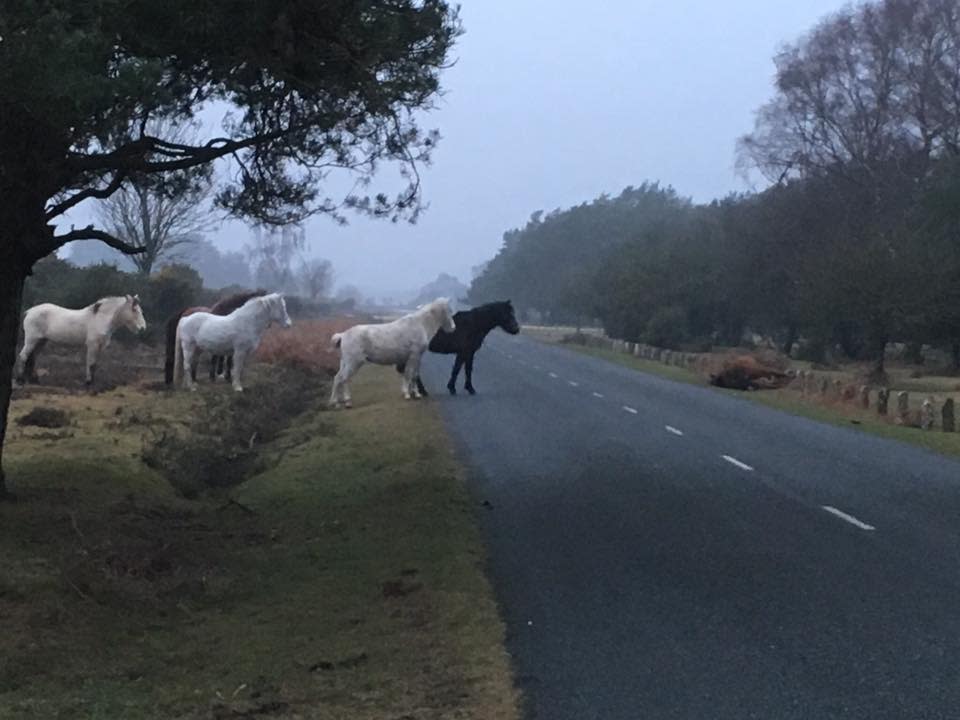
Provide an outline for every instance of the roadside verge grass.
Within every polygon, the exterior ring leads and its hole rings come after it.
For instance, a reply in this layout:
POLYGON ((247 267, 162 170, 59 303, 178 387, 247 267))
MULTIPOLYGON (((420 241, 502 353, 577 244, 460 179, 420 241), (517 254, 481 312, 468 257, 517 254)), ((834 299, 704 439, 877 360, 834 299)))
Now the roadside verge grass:
MULTIPOLYGON (((187 500, 141 458, 142 424, 175 423, 209 392, 230 393, 226 387, 206 388, 195 396, 127 387, 94 396, 41 394, 17 401, 15 418, 39 404, 61 407, 73 419, 68 429, 28 428, 14 432, 7 449, 8 474, 22 502, 0 506, 0 622, 0 717, 137 719, 200 718, 516 718, 518 714, 501 624, 484 571, 484 554, 461 472, 434 406, 402 401, 392 369, 370 368, 359 374, 354 392, 359 406, 352 411, 322 412, 323 392, 278 435, 260 448, 259 474, 238 485, 187 500)), ((270 368, 259 368, 249 383, 264 382, 270 368)))

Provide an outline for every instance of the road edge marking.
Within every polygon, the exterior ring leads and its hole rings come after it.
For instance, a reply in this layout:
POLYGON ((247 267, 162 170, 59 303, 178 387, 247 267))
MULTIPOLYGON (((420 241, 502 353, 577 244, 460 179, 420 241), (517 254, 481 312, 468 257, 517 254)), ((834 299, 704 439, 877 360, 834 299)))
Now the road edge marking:
POLYGON ((870 525, 832 506, 824 505, 823 504, 822 509, 831 514, 865 531, 874 531, 876 530, 875 526, 870 525))
POLYGON ((753 467, 731 456, 727 455, 722 455, 722 458, 726 461, 746 471, 754 471, 753 467))

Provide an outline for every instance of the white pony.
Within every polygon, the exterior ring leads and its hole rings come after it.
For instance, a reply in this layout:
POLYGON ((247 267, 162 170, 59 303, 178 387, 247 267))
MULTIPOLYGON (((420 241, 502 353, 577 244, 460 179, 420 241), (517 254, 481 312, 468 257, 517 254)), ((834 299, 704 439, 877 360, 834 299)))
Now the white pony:
POLYGON ((254 297, 228 315, 220 316, 205 312, 197 312, 182 318, 178 323, 175 342, 176 352, 174 370, 175 383, 185 378, 187 388, 197 390, 193 377, 199 358, 199 351, 207 351, 217 355, 233 355, 233 370, 232 383, 235 391, 242 391, 241 379, 247 357, 259 346, 263 333, 273 321, 287 328, 292 325, 284 299, 278 292, 259 297, 254 297), (184 367, 189 367, 192 371, 184 374, 184 367))
POLYGON ((415 383, 418 376, 421 358, 430 341, 440 328, 450 333, 456 329, 448 299, 439 298, 390 323, 357 325, 343 332, 332 334, 332 343, 341 350, 340 368, 334 379, 330 402, 331 406, 338 407, 341 397, 346 407, 353 407, 348 381, 366 361, 378 364, 404 366, 402 392, 405 399, 421 397, 415 383))
POLYGON ((28 309, 23 318, 24 345, 19 354, 14 373, 20 383, 25 379, 36 381, 35 364, 37 354, 48 341, 72 345, 86 345, 86 381, 87 385, 93 384, 96 365, 99 354, 108 345, 115 330, 122 326, 134 332, 144 330, 146 326, 138 295, 103 297, 87 307, 77 310, 65 308, 48 302, 28 309))

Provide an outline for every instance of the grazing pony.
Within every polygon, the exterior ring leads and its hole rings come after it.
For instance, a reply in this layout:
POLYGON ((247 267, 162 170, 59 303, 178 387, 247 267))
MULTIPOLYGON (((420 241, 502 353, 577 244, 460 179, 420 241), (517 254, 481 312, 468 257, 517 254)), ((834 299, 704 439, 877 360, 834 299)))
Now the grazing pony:
POLYGON ((100 352, 107 347, 115 330, 122 326, 133 332, 144 330, 146 326, 138 295, 126 295, 101 298, 87 307, 77 310, 64 308, 54 304, 46 303, 34 306, 25 313, 23 321, 24 342, 15 367, 15 375, 20 383, 25 379, 36 383, 35 361, 38 353, 48 341, 72 345, 86 345, 86 385, 93 384, 97 360, 100 352))
POLYGON ((186 386, 192 390, 197 390, 194 377, 201 350, 217 355, 233 354, 234 370, 232 384, 235 391, 242 391, 242 375, 247 358, 259 345, 262 335, 271 323, 275 322, 286 328, 292 326, 283 297, 278 292, 254 297, 228 315, 220 316, 205 312, 196 312, 179 320, 175 338, 175 350, 174 378, 178 382, 184 378, 184 367, 190 367, 190 372, 186 374, 186 386))
MULTIPOLYGON (((487 334, 497 326, 509 334, 515 335, 521 331, 510 300, 485 304, 467 311, 457 312, 454 316, 456 330, 451 333, 441 330, 430 340, 429 347, 430 352, 442 354, 457 354, 447 387, 451 395, 456 395, 456 380, 461 368, 465 367, 465 390, 472 395, 476 393, 472 380, 474 354, 479 350, 487 334)), ((419 391, 424 395, 428 395, 418 374, 417 383, 419 391)), ((403 365, 397 365, 398 371, 403 372, 403 365)))
MULTIPOLYGON (((172 384, 174 377, 175 351, 175 339, 177 327, 180 319, 196 312, 206 312, 223 316, 229 314, 246 303, 249 299, 266 295, 265 289, 256 291, 234 294, 221 299, 210 307, 199 306, 187 308, 170 317, 166 322, 166 349, 164 371, 166 384, 172 384)), ((210 380, 213 381, 218 373, 224 374, 224 356, 212 356, 210 370, 210 380)), ((227 380, 231 381, 232 357, 227 356, 225 366, 225 375, 227 380)), ((196 381, 196 374, 194 369, 192 380, 196 381)))
POLYGON ((386 365, 404 365, 405 371, 402 386, 402 393, 405 399, 421 397, 414 383, 418 371, 421 358, 431 339, 441 328, 452 333, 456 328, 448 298, 438 298, 413 312, 389 323, 356 325, 343 332, 332 334, 332 343, 341 350, 340 368, 334 379, 330 401, 330 405, 335 407, 339 405, 341 397, 346 407, 353 407, 348 381, 366 361, 386 365))

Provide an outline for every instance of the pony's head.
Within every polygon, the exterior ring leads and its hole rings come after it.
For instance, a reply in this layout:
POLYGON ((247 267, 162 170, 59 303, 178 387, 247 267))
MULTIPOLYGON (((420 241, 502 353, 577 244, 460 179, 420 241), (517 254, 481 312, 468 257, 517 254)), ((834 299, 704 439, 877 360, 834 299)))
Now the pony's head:
POLYGON ((438 321, 441 329, 446 332, 451 333, 455 331, 456 327, 453 317, 453 312, 450 306, 449 299, 441 297, 430 303, 430 311, 438 321))
POLYGON ((292 326, 292 321, 288 314, 284 298, 280 293, 272 293, 262 297, 262 301, 268 306, 270 320, 279 324, 284 328, 288 328, 292 326))
POLYGON ((115 318, 118 323, 133 332, 141 331, 146 329, 146 323, 143 314, 138 295, 126 295, 117 311, 115 318))
POLYGON ((450 300, 447 298, 438 298, 434 301, 421 306, 420 312, 426 311, 431 315, 444 332, 452 332, 457 329, 457 325, 453 320, 453 310, 450 309, 450 300))
POLYGON ((506 332, 514 335, 519 333, 520 327, 516 319, 514 309, 510 300, 494 303, 496 311, 497 322, 498 326, 506 332))

